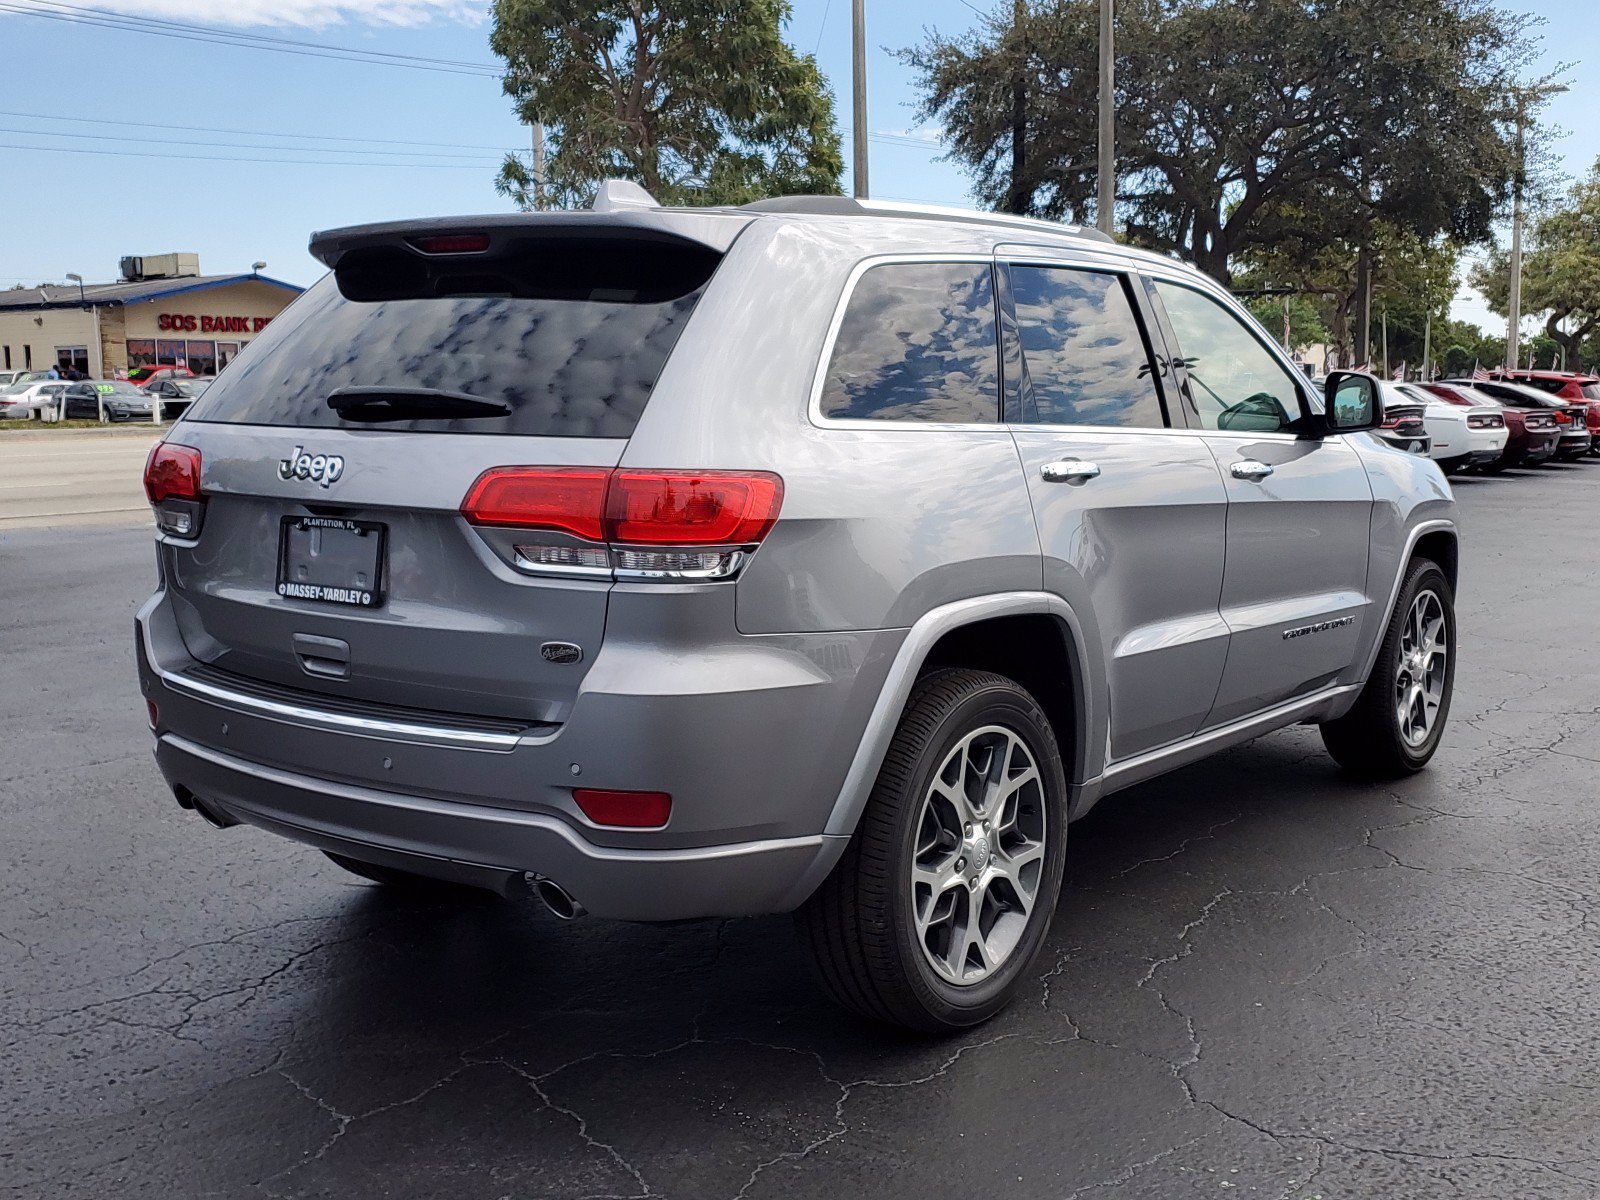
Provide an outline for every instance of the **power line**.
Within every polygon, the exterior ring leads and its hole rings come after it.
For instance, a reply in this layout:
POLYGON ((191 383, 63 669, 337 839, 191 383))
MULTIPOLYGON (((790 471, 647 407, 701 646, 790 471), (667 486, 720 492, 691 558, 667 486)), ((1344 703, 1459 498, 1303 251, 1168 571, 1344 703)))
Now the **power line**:
POLYGON ((127 16, 106 10, 62 4, 52 0, 0 3, 0 13, 64 21, 83 25, 197 42, 364 64, 400 67, 484 78, 499 78, 504 72, 497 65, 438 59, 249 34, 212 27, 127 16))
MULTIPOLYGON (((135 139, 140 144, 152 144, 271 151, 310 152, 322 154, 356 153, 366 155, 386 155, 392 157, 408 154, 414 158, 441 158, 470 159, 479 163, 490 161, 481 153, 454 153, 437 151, 365 150, 353 147, 335 147, 325 148, 275 144, 240 146, 232 142, 192 140, 142 136, 135 139)), ((129 141, 128 135, 118 134, 95 134, 64 131, 41 131, 0 126, 0 133, 51 138, 65 138, 97 140, 129 141)))
POLYGON ((70 148, 0 143, 0 149, 62 154, 128 157, 175 160, 187 163, 260 163, 282 165, 340 166, 353 167, 403 167, 409 169, 460 169, 484 171, 491 163, 445 163, 431 162, 308 160, 230 156, 196 156, 171 153, 126 151, 91 148, 70 148))
POLYGON ((251 130, 116 120, 105 118, 86 118, 27 112, 0 110, 0 116, 74 123, 191 132, 219 133, 253 137, 271 137, 340 142, 347 141, 414 147, 446 147, 463 150, 481 150, 498 152, 514 152, 521 147, 505 147, 455 143, 415 141, 376 138, 363 135, 345 137, 272 131, 251 130))

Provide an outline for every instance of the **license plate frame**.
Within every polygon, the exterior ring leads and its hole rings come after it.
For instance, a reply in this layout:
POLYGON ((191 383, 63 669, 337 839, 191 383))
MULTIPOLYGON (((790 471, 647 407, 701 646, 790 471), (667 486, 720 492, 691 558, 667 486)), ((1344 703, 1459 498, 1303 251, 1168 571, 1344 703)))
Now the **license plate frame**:
POLYGON ((384 523, 313 515, 293 515, 282 517, 278 549, 276 591, 281 598, 367 610, 381 607, 386 599, 388 526, 384 523), (370 587, 362 582, 363 566, 372 579, 370 587), (309 559, 326 559, 314 565, 309 559))

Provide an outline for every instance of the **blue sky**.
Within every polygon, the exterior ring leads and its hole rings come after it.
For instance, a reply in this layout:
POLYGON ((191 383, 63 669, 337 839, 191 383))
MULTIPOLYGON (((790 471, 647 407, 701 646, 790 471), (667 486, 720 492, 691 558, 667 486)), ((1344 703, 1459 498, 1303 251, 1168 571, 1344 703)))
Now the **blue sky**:
MULTIPOLYGON (((0 12, 0 60, 9 64, 0 94, 0 285, 59 280, 70 271, 95 281, 114 278, 118 256, 194 249, 206 271, 248 270, 255 260, 268 261, 267 274, 305 284, 320 273, 304 248, 310 231, 349 223, 431 214, 497 211, 509 207, 491 186, 499 149, 524 147, 528 138, 495 80, 226 47, 0 12), (291 162, 199 162, 204 157, 253 157, 291 162)), ((129 13, 386 52, 491 64, 485 4, 454 0, 71 0, 129 13)), ((969 202, 966 180, 957 167, 941 161, 936 129, 915 129, 913 81, 889 50, 917 41, 926 27, 950 34, 970 28, 999 0, 868 0, 872 189, 875 196, 957 204, 969 202)), ((1581 173, 1600 156, 1600 129, 1591 116, 1600 92, 1582 65, 1600 63, 1600 25, 1591 0, 1515 0, 1507 6, 1547 18, 1545 62, 1574 62, 1572 93, 1555 99, 1550 116, 1568 133, 1557 145, 1568 173, 1581 173)), ((841 129, 848 131, 850 0, 796 0, 787 36, 804 51, 815 51, 836 92, 841 129)), ((1458 314, 1488 324, 1494 319, 1469 296, 1457 303, 1458 314)))

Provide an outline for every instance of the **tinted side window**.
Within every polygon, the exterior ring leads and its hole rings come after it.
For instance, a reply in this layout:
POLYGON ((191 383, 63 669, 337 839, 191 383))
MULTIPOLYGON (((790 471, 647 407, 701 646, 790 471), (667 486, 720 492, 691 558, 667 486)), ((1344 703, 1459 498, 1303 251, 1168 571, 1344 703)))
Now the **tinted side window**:
POLYGON ((1124 279, 1114 274, 1062 267, 1016 265, 1007 268, 1022 350, 1023 367, 1020 420, 1027 422, 1111 426, 1162 427, 1165 422, 1148 352, 1124 279))
POLYGON ((1159 281, 1155 285, 1175 334, 1188 379, 1189 393, 1203 428, 1226 431, 1269 432, 1281 430, 1302 415, 1295 377, 1280 365, 1239 317, 1210 297, 1186 287, 1159 281))
POLYGON ((873 266, 859 277, 842 319, 821 396, 821 411, 826 417, 941 422, 997 422, 999 406, 998 346, 991 270, 987 265, 972 263, 907 263, 873 266))

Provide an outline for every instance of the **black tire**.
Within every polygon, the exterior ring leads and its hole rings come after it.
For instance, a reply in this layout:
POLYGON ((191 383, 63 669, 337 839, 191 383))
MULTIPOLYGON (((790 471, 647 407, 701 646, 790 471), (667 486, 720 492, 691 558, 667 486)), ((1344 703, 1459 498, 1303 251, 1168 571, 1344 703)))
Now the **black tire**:
POLYGON ((1481 465, 1477 468, 1481 473, 1492 475, 1497 475, 1502 473, 1508 469, 1509 464, 1502 460, 1497 460, 1481 465))
POLYGON ((440 895, 454 894, 459 895, 488 896, 494 893, 465 884, 442 880, 382 865, 365 862, 329 851, 323 851, 326 857, 346 871, 395 891, 419 895, 431 894, 440 895))
POLYGON ((1449 716, 1457 649, 1453 591, 1442 569, 1430 559, 1418 558, 1410 562, 1373 669, 1354 707, 1344 716, 1320 725, 1323 741, 1330 755, 1347 771, 1362 778, 1399 778, 1422 770, 1435 753, 1449 716), (1405 624, 1419 596, 1428 591, 1435 593, 1443 613, 1446 648, 1442 694, 1433 723, 1420 743, 1414 744, 1403 735, 1394 693, 1402 658, 1402 640, 1405 624))
MULTIPOLYGON (((915 685, 857 828, 835 869, 796 915, 797 930, 823 989, 839 1003, 867 1017, 925 1032, 947 1033, 979 1025, 1006 1007, 1042 949, 1059 896, 1066 848, 1067 785, 1059 748, 1047 717, 1030 695, 1012 680, 983 671, 940 669, 927 674, 915 685), (966 737, 987 726, 997 726, 1020 741, 1038 768, 1040 786, 1017 805, 1027 809, 1030 822, 1042 818, 1042 854, 1031 911, 1005 957, 978 981, 963 985, 940 977, 916 933, 911 878, 925 798, 942 763, 966 737)), ((984 864, 1002 861, 985 839, 984 864)), ((958 886, 952 904, 971 904, 958 886)), ((980 905, 986 903, 992 887, 985 881, 980 905)), ((1018 910, 1001 905, 1001 914, 1018 910)))

